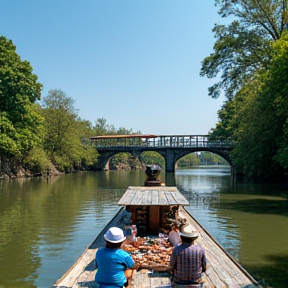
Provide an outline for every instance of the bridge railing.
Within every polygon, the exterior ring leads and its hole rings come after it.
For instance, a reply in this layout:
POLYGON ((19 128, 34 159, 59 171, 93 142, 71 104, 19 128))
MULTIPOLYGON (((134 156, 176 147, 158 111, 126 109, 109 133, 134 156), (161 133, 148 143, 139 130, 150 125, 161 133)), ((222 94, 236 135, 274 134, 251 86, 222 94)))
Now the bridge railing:
POLYGON ((230 149, 234 147, 233 143, 230 141, 226 141, 218 139, 217 140, 213 139, 213 140, 207 135, 179 135, 175 136, 167 135, 155 136, 133 135, 114 135, 112 136, 91 137, 91 139, 95 144, 95 148, 120 147, 140 147, 163 148, 190 148, 188 147, 195 148, 225 148, 230 149))

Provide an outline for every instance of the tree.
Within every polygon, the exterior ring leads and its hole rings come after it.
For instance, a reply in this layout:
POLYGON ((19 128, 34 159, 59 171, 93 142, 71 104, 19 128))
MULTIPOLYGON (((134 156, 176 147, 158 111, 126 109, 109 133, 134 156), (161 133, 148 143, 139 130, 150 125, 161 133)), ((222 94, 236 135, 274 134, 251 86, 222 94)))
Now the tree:
POLYGON ((28 114, 27 107, 32 103, 40 99, 41 94, 42 84, 37 82, 38 78, 35 74, 32 73, 33 69, 28 61, 21 61, 20 56, 16 52, 16 46, 14 46, 11 40, 7 40, 3 35, 0 38, 0 88, 0 108, 2 113, 4 111, 9 112, 9 119, 13 122, 21 122, 23 114, 28 114))
POLYGON ((48 95, 43 98, 42 102, 43 114, 45 118, 45 121, 47 133, 44 146, 50 158, 54 160, 55 153, 60 155, 64 152, 66 148, 65 146, 69 144, 69 136, 73 135, 74 121, 77 115, 75 110, 74 105, 75 100, 67 96, 66 93, 58 89, 48 91, 48 95))
POLYGON ((209 95, 213 98, 218 98, 223 89, 227 98, 230 99, 234 98, 236 93, 246 82, 254 79, 257 75, 258 69, 268 69, 272 55, 271 43, 280 39, 283 33, 287 29, 288 23, 288 7, 287 0, 275 0, 271 1, 267 0, 215 0, 216 5, 220 6, 219 14, 223 17, 231 16, 237 19, 227 26, 215 24, 213 31, 215 34, 216 41, 214 45, 214 52, 203 60, 200 75, 210 78, 216 78, 221 72, 221 80, 209 88, 209 95))
POLYGON ((42 84, 37 82, 38 79, 36 75, 32 73, 33 69, 28 61, 22 61, 16 51, 16 46, 14 46, 11 40, 8 40, 1 35, 0 40, 0 127, 1 136, 0 143, 0 155, 15 156, 19 157, 24 156, 34 147, 41 145, 43 129, 43 118, 39 113, 39 107, 34 102, 41 97, 42 84))
POLYGON ((116 134, 116 130, 114 126, 113 125, 109 125, 107 124, 107 120, 104 118, 98 118, 95 123, 95 125, 93 129, 95 136, 107 135, 111 135, 116 134))
POLYGON ((265 111, 267 104, 271 104, 272 113, 267 117, 265 119, 271 127, 271 140, 274 140, 276 149, 273 159, 279 163, 283 169, 288 169, 288 93, 288 85, 287 87, 288 79, 288 31, 286 31, 280 39, 273 46, 273 59, 265 84, 262 97, 266 100, 263 104, 262 115, 264 110, 265 111))
POLYGON ((187 155, 178 160, 177 163, 178 167, 190 167, 200 165, 200 160, 199 156, 195 153, 191 153, 187 155))
POLYGON ((75 169, 79 169, 82 167, 92 166, 96 161, 97 157, 97 153, 87 140, 87 135, 91 133, 91 124, 87 121, 83 121, 77 117, 77 111, 74 107, 75 102, 72 98, 67 96, 66 93, 58 89, 49 91, 47 96, 43 98, 43 114, 45 118, 45 124, 47 133, 44 142, 44 147, 53 163, 56 165, 59 170, 67 172, 75 169))
POLYGON ((232 100, 227 100, 218 112, 218 118, 219 120, 214 129, 213 127, 209 133, 209 140, 214 141, 212 140, 225 139, 229 138, 232 139, 233 137, 233 133, 237 122, 235 121, 235 117, 237 117, 237 108, 236 99, 232 100))
POLYGON ((273 51, 273 56, 271 62, 270 69, 259 74, 257 79, 243 87, 237 94, 235 100, 242 98, 242 104, 237 111, 239 126, 234 132, 234 138, 238 143, 231 156, 239 172, 252 177, 272 178, 282 176, 283 170, 288 168, 287 145, 288 145, 287 136, 288 102, 288 90, 287 86, 288 78, 288 38, 287 33, 283 33, 282 37, 272 45, 273 51))
POLYGON ((165 168, 165 160, 162 155, 161 156, 158 152, 152 151, 145 151, 141 154, 141 158, 143 162, 147 165, 150 164, 154 164, 158 165, 163 168, 164 166, 165 168))

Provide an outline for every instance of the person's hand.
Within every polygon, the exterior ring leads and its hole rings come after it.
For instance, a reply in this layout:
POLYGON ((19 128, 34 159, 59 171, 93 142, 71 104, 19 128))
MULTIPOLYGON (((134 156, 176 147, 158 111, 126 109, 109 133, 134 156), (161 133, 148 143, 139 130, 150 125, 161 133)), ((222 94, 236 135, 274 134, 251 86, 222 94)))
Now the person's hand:
POLYGON ((131 279, 133 275, 133 270, 131 269, 126 269, 124 273, 125 273, 125 276, 127 280, 131 279))
POLYGON ((137 270, 140 268, 140 264, 139 263, 135 263, 135 264, 132 268, 132 269, 137 270))
POLYGON ((166 270, 170 273, 171 272, 172 274, 173 267, 170 265, 166 267, 166 270))

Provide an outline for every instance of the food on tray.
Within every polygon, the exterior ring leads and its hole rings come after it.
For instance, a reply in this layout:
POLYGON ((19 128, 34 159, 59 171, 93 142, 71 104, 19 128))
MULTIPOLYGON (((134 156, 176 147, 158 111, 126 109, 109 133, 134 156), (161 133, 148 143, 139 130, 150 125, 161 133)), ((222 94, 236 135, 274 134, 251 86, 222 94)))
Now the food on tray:
POLYGON ((131 242, 129 239, 124 242, 122 246, 122 249, 128 252, 130 252, 133 259, 136 263, 140 265, 140 268, 145 269, 151 269, 159 271, 165 271, 170 264, 170 256, 172 253, 173 248, 170 244, 163 239, 153 238, 154 239, 149 238, 145 238, 137 237, 137 247, 134 247, 135 243, 131 242))

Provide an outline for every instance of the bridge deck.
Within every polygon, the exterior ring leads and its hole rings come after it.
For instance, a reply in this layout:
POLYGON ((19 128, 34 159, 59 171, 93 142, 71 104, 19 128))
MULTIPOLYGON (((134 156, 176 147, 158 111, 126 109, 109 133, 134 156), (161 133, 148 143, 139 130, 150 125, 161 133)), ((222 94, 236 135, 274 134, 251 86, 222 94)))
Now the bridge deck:
POLYGON ((138 134, 136 135, 105 135, 93 137, 89 137, 95 144, 96 149, 97 148, 126 146, 124 147, 153 147, 157 148, 176 147, 206 147, 223 148, 230 149, 234 147, 234 142, 221 139, 216 139, 211 137, 207 135, 149 135, 145 134, 145 135, 138 134))

